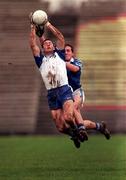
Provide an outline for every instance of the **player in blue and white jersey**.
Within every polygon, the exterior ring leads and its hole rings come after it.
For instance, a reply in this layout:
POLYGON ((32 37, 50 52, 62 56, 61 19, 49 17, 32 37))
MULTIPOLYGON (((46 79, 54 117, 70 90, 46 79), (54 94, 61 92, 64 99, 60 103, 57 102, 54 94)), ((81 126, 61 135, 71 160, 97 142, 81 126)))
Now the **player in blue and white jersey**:
MULTIPOLYGON (((72 92, 71 88, 68 83, 68 80, 65 61, 62 59, 65 57, 63 53, 64 53, 64 49, 65 41, 63 36, 59 30, 55 27, 48 21, 44 26, 47 30, 52 31, 53 35, 57 38, 56 49, 54 43, 49 39, 43 39, 43 33, 39 33, 40 35, 41 49, 37 43, 36 34, 39 34, 35 31, 37 31, 36 26, 32 24, 31 25, 30 40, 30 44, 33 55, 35 59, 35 61, 38 67, 47 90, 48 103, 51 113, 53 119, 55 123, 57 128, 60 132, 68 134, 72 136, 75 131, 77 132, 78 137, 83 139, 85 135, 85 131, 82 131, 84 132, 80 134, 80 132, 76 124, 74 116, 74 109, 72 92)), ((82 128, 82 124, 80 121, 81 126, 82 128)))
MULTIPOLYGON (((73 89, 73 94, 75 111, 75 115, 76 119, 75 120, 77 124, 83 119, 81 115, 80 110, 84 103, 85 97, 84 91, 83 91, 80 80, 81 76, 82 65, 81 61, 75 58, 74 55, 74 50, 72 45, 68 44, 66 44, 65 47, 65 58, 67 70, 68 80, 69 84, 73 89)), ((106 139, 110 139, 110 134, 106 126, 105 122, 98 123, 100 122, 95 123, 94 121, 88 120, 84 120, 83 123, 87 130, 88 129, 94 129, 99 131, 103 134, 105 135, 106 139)))

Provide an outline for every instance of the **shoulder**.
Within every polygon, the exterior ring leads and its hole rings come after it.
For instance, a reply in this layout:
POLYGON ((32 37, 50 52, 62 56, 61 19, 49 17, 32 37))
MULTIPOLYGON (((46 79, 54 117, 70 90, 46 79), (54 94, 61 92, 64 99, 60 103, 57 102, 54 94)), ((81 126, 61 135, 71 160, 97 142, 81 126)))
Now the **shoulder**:
POLYGON ((65 54, 65 49, 61 49, 55 48, 54 52, 55 50, 55 52, 65 54))
POLYGON ((65 49, 58 49, 56 48, 54 52, 55 52, 59 55, 61 59, 65 60, 65 49))
POLYGON ((76 58, 75 57, 72 63, 73 64, 77 66, 82 67, 82 61, 76 58))
POLYGON ((44 57, 40 51, 40 54, 36 56, 34 56, 35 61, 37 66, 40 68, 40 67, 42 63, 42 61, 44 57))

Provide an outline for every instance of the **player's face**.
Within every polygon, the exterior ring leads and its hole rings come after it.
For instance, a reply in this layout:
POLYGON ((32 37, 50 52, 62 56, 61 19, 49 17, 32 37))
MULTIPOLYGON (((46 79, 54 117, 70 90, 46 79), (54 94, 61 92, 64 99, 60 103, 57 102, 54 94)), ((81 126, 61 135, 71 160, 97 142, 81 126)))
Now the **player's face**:
POLYGON ((44 53, 52 53, 54 49, 54 46, 51 40, 47 40, 45 41, 44 41, 43 45, 43 49, 44 53))
POLYGON ((71 47, 67 46, 65 48, 65 60, 67 61, 71 61, 69 60, 73 57, 73 53, 71 47))

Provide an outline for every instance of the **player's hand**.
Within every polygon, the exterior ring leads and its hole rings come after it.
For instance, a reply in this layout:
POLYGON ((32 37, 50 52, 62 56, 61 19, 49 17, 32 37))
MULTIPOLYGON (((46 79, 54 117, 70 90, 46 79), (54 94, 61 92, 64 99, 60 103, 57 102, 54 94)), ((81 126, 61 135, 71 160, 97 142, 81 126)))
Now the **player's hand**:
POLYGON ((51 25, 51 24, 48 20, 45 25, 47 27, 51 25))
POLYGON ((48 20, 49 19, 45 19, 45 21, 41 24, 44 26, 47 24, 48 20))
POLYGON ((35 28, 36 34, 38 37, 42 37, 42 36, 44 33, 44 26, 42 25, 35 25, 35 28))
POLYGON ((33 12, 30 12, 29 16, 30 24, 33 24, 33 22, 32 18, 33 12))

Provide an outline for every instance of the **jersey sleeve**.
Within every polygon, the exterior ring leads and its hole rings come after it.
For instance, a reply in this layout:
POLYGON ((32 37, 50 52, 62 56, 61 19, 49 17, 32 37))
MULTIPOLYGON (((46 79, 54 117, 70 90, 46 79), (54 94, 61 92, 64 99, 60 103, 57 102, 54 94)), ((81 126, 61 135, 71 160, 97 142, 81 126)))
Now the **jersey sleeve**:
POLYGON ((60 50, 56 48, 55 51, 56 53, 57 51, 57 53, 60 57, 62 59, 65 61, 65 49, 60 50))
POLYGON ((76 59, 75 60, 72 64, 78 67, 79 67, 80 70, 82 67, 82 62, 80 60, 76 59))
POLYGON ((42 63, 43 57, 44 57, 40 52, 40 56, 34 56, 35 62, 38 67, 39 69, 42 63))

